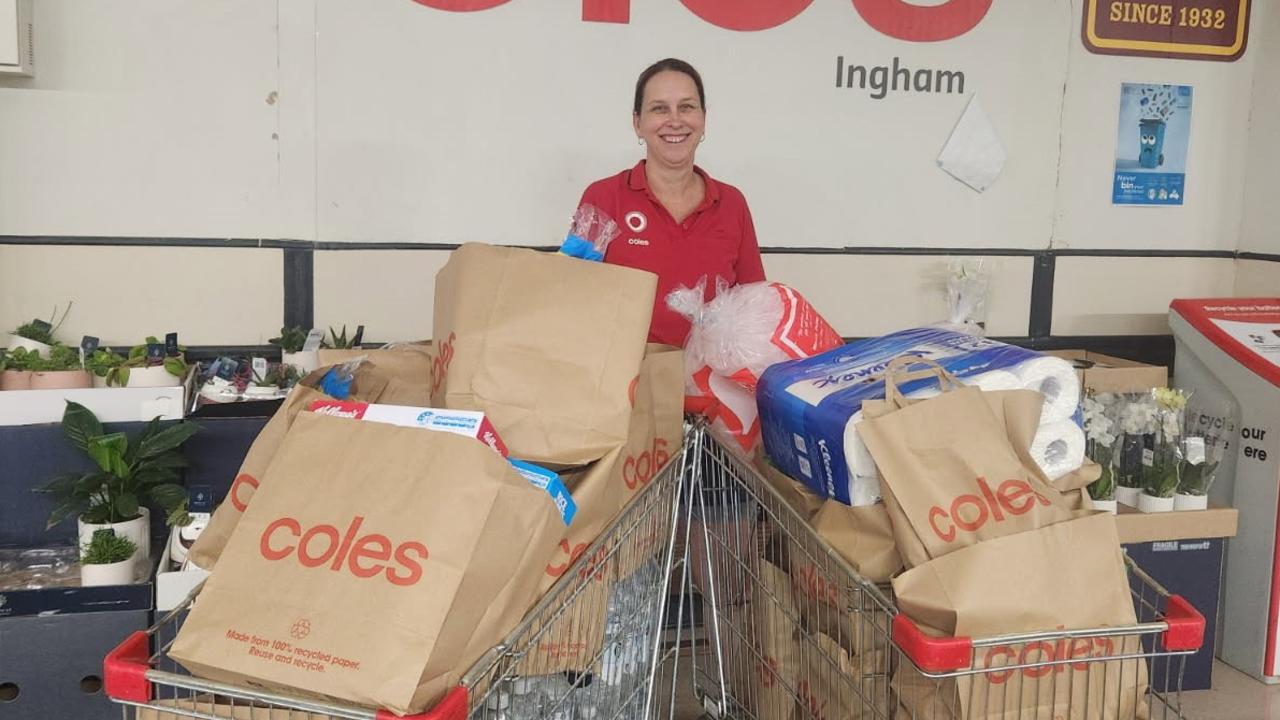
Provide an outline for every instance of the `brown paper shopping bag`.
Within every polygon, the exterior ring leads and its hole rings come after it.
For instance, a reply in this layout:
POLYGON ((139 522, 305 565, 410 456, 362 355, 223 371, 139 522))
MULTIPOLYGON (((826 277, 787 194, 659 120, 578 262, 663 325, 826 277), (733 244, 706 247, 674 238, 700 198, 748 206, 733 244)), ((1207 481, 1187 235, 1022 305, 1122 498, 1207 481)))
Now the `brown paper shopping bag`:
POLYGON ((233 705, 227 704, 226 698, 214 698, 210 696, 198 696, 194 698, 164 699, 154 701, 158 707, 136 708, 135 720, 185 720, 193 717, 202 718, 225 718, 229 720, 330 720, 330 716, 298 710, 293 710, 278 708, 252 707, 241 704, 233 705), (169 712, 159 708, 169 708, 169 712))
MULTIPOLYGON (((214 511, 205 529, 189 551, 189 558, 198 567, 209 570, 213 568, 259 485, 266 470, 297 416, 315 400, 329 397, 316 387, 331 368, 324 367, 308 375, 290 393, 251 445, 224 500, 214 511)), ((371 402, 380 400, 391 379, 370 361, 356 367, 350 389, 350 399, 371 402)))
POLYGON ((799 617, 786 572, 766 561, 759 565, 759 581, 753 590, 751 601, 744 605, 727 608, 719 618, 720 646, 725 649, 725 669, 726 679, 736 699, 749 709, 752 717, 774 720, 791 720, 795 715, 800 658, 797 638, 799 617))
MULTIPOLYGON (((564 531, 552 554, 546 559, 538 593, 548 591, 617 516, 666 467, 680 458, 683 429, 681 373, 683 366, 680 350, 666 346, 650 345, 635 388, 627 442, 586 468, 562 473, 562 478, 575 500, 577 511, 572 525, 564 531)), ((652 513, 641 525, 627 529, 624 546, 605 546, 579 570, 577 581, 593 585, 573 599, 573 608, 547 627, 533 629, 542 635, 522 665, 522 674, 545 674, 566 670, 583 670, 601 647, 609 586, 614 578, 627 577, 652 558, 668 539, 670 518, 663 513, 652 513)))
MULTIPOLYGON (((1113 515, 1100 513, 1026 532, 987 540, 926 563, 894 578, 893 585, 900 610, 931 633, 979 638, 1016 633, 1130 626, 1137 621, 1113 515)), ((965 718, 1047 717, 1080 719, 1103 717, 1145 717, 1146 660, 1105 660, 1110 657, 1141 651, 1136 637, 1102 636, 976 648, 974 669, 991 671, 942 681, 924 679, 909 662, 902 662, 896 683, 905 707, 924 714, 931 706, 960 708, 965 718), (1034 667, 1001 669, 1028 663, 1034 667), (1069 659, 1072 663, 1048 664, 1069 659)))
POLYGON ((1012 445, 1007 430, 980 389, 961 385, 930 361, 914 357, 896 358, 885 370, 886 399, 881 403, 863 403, 864 419, 858 429, 880 472, 881 486, 899 550, 908 568, 981 541, 1069 520, 1074 515, 1032 462, 1031 468, 1012 445), (936 374, 944 393, 909 404, 898 390, 898 383, 919 376, 922 371, 910 371, 911 365, 932 365, 925 373, 936 374))
POLYGON ((457 249, 435 277, 433 399, 436 406, 486 412, 515 457, 543 464, 582 465, 600 458, 627 439, 631 393, 644 357, 657 277, 642 271, 529 250, 472 243, 457 249))
POLYGON ((434 358, 431 343, 427 342, 393 343, 378 349, 323 349, 318 352, 321 365, 327 365, 347 362, 364 356, 389 378, 387 385, 378 398, 380 404, 404 405, 415 407, 431 407, 431 369, 434 358))
POLYGON ((833 639, 820 632, 801 634, 799 646, 801 659, 797 686, 799 711, 798 717, 804 720, 856 720, 860 718, 882 718, 887 716, 890 704, 888 651, 878 649, 852 655, 833 639))
POLYGON ((560 535, 562 521, 546 494, 523 479, 503 458, 475 440, 451 434, 303 413, 295 421, 172 647, 171 656, 195 674, 217 680, 323 696, 402 713, 422 711, 457 683, 461 673, 516 625, 536 595, 542 565, 560 535))

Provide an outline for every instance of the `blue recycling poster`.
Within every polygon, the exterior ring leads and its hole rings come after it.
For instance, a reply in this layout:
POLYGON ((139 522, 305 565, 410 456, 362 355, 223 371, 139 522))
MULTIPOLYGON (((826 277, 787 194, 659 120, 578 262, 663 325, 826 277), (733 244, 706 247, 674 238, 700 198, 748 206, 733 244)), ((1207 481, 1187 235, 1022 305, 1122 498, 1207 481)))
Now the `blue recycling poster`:
POLYGON ((1185 173, 1191 121, 1192 86, 1122 83, 1113 188, 1113 205, 1183 205, 1186 191, 1185 173))

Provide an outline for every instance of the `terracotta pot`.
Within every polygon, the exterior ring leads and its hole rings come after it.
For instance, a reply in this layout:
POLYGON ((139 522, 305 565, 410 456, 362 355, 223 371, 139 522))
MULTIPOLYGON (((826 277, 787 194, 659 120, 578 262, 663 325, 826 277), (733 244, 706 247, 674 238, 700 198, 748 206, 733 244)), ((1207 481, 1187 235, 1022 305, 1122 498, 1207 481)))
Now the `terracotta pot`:
POLYGON ((85 370, 69 370, 68 371, 32 372, 29 388, 35 390, 93 388, 92 373, 85 370))
POLYGON ((6 370, 0 373, 0 390, 25 390, 30 389, 31 384, 32 372, 28 371, 12 370, 6 370))

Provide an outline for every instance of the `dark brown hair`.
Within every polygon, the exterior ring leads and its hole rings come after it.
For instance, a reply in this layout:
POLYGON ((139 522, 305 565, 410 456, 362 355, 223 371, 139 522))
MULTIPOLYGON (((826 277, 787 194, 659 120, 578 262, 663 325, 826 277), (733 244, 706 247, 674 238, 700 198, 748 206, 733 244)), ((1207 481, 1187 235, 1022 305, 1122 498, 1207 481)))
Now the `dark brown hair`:
POLYGON ((644 91, 649 80, 658 73, 666 71, 678 72, 689 76, 693 81, 697 89, 700 103, 703 109, 706 109, 705 93, 702 78, 696 69, 687 62, 674 58, 666 58, 651 65, 641 73, 636 83, 633 108, 633 114, 640 115, 644 91))

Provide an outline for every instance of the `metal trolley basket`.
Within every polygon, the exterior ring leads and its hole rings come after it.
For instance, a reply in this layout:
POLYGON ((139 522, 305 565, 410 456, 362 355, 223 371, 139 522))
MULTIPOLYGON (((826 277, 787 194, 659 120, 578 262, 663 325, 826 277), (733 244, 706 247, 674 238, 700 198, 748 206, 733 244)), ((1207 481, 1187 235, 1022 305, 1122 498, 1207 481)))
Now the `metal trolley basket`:
MULTIPOLYGON (((663 652, 661 641, 672 568, 684 562, 676 553, 676 526, 680 513, 679 497, 684 486, 687 445, 674 457, 587 548, 563 548, 572 558, 557 581, 510 634, 464 673, 463 681, 430 710, 415 717, 421 720, 495 719, 620 720, 646 717, 654 713, 659 675, 677 672, 675 650, 663 652), (526 658, 534 648, 590 648, 589 643, 602 646, 580 671, 531 676, 526 658)), ((166 655, 190 604, 197 599, 197 592, 147 631, 134 633, 106 657, 104 675, 107 696, 122 706, 125 719, 150 720, 185 718, 252 720, 388 720, 399 717, 387 712, 212 682, 192 677, 166 655)))
POLYGON ((1183 664, 1203 642, 1204 620, 1184 599, 1170 594, 1129 561, 1130 584, 1138 621, 1134 626, 1032 633, 980 638, 937 638, 926 635, 894 606, 890 590, 866 581, 826 542, 751 463, 703 427, 689 441, 691 485, 689 559, 693 592, 702 599, 704 637, 712 652, 694 656, 693 688, 710 716, 754 720, 833 720, 849 718, 987 718, 1014 719, 1179 718, 1183 664))

